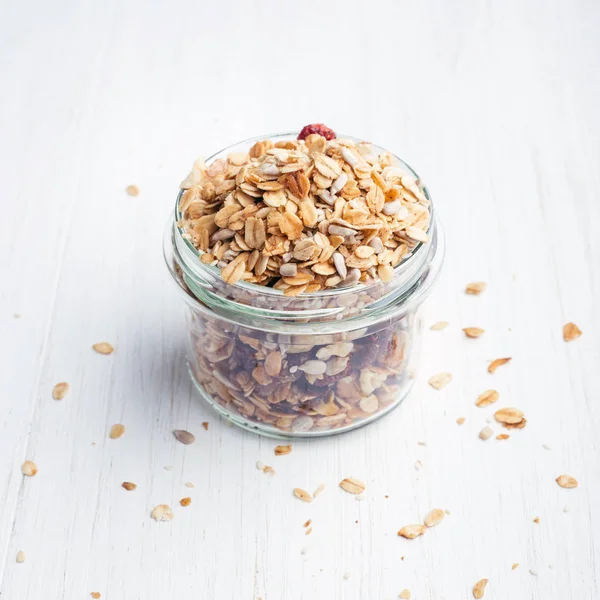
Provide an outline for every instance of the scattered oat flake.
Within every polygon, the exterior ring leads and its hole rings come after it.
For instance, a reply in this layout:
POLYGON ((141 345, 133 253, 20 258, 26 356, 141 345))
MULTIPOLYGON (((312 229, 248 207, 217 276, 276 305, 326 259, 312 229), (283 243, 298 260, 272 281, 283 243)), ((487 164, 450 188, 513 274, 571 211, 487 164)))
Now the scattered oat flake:
POLYGON ((125 431, 125 426, 121 424, 114 424, 111 428, 109 433, 109 437, 112 439, 118 439, 122 437, 125 431))
POLYGON ((259 460, 259 461, 256 462, 256 468, 259 470, 263 470, 265 466, 263 462, 259 460))
POLYGON ((174 515, 172 510, 170 506, 165 504, 160 504, 155 507, 152 511, 151 516, 154 520, 160 522, 169 521, 173 519, 174 515))
POLYGON ((424 441, 418 441, 417 444, 421 446, 425 446, 428 444, 424 441))
POLYGON ((310 526, 312 522, 312 521, 313 520, 309 519, 303 524, 303 528, 304 526, 305 528, 310 526))
POLYGON ((485 331, 483 329, 476 327, 466 327, 468 328, 463 328, 463 331, 468 338, 477 338, 481 336, 485 331))
POLYGON ((173 430, 174 435, 178 441, 185 445, 189 445, 195 443, 195 436, 191 433, 185 430, 173 430))
POLYGON ((498 410, 494 413, 494 417, 496 421, 506 426, 516 426, 521 424, 525 420, 523 412, 516 408, 512 407, 507 407, 498 410))
POLYGON ((429 528, 433 527, 439 524, 443 520, 444 516, 444 511, 441 509, 433 509, 425 516, 424 521, 425 526, 429 528))
POLYGON ((195 488, 195 487, 194 483, 190 482, 186 482, 184 485, 186 486, 184 487, 191 488, 195 488))
POLYGON ((513 564, 512 565, 511 570, 514 570, 518 568, 519 567, 519 563, 515 563, 513 564))
POLYGON ((452 373, 444 372, 431 376, 428 381, 429 385, 437 390, 440 390, 450 383, 452 379, 452 373))
POLYGON ((264 473, 273 475, 277 472, 275 470, 272 466, 266 465, 262 469, 264 473))
POLYGON ((479 599, 483 598, 488 581, 489 580, 484 578, 475 583, 473 587, 473 594, 474 598, 479 599))
POLYGON ((94 599, 96 600, 100 598, 101 598, 101 594, 98 592, 91 592, 90 596, 94 599))
POLYGON ((464 424, 466 419, 464 418, 466 417, 460 417, 456 419, 456 423, 460 425, 464 424))
POLYGON ((343 479, 338 486, 348 493, 358 495, 365 491, 366 485, 361 481, 352 477, 343 479))
POLYGON ((563 326, 563 337, 566 342, 572 341, 578 338, 582 335, 582 331, 578 327, 578 326, 571 322, 568 323, 563 326))
POLYGON ((495 373, 496 369, 500 366, 506 364, 512 360, 512 359, 513 358, 510 357, 506 358, 499 358, 492 361, 488 367, 488 372, 492 374, 495 373))
POLYGON ((138 486, 134 483, 130 482, 123 482, 122 485, 122 487, 128 491, 132 491, 136 489, 137 487, 138 486))
POLYGON ((483 440, 487 440, 492 436, 494 432, 493 431, 490 427, 484 427, 479 433, 479 438, 483 440))
POLYGON ((410 600, 411 598, 411 592, 407 589, 405 589, 401 591, 399 595, 399 598, 403 600, 410 600))
POLYGON ((502 433, 504 434, 498 434, 495 439, 501 441, 509 439, 511 437, 507 434, 506 434, 502 433))
POLYGON ((61 400, 66 397, 70 390, 70 384, 66 382, 62 382, 56 384, 53 389, 52 394, 54 400, 61 400))
POLYGON ((529 573, 533 576, 537 577, 538 575, 538 574, 537 570, 533 569, 529 569, 529 573))
POLYGON ((567 474, 563 474, 558 477, 556 481, 560 487, 568 489, 576 488, 579 484, 577 480, 573 477, 567 474))
POLYGON ((209 427, 209 422, 202 422, 202 426, 204 429, 204 430, 208 431, 209 427))
POLYGON ((430 329, 435 331, 444 329, 450 324, 446 321, 440 321, 431 325, 430 329))
POLYGON ((323 483, 321 483, 314 492, 313 497, 316 498, 325 490, 325 484, 323 483))
POLYGON ((414 466, 415 470, 421 470, 423 466, 422 462, 419 460, 417 460, 414 466))
POLYGON ((563 512, 566 513, 570 512, 571 509, 569 505, 565 505, 564 509, 563 507, 563 512))
POLYGON ((417 524, 405 526, 398 531, 398 535, 407 539, 414 539, 424 534, 426 530, 425 525, 417 524))
POLYGON ((180 504, 182 507, 186 507, 190 505, 192 501, 193 500, 189 497, 185 497, 180 500, 180 504))
POLYGON ((16 556, 16 562, 19 563, 24 563, 26 558, 24 551, 22 551, 22 550, 18 552, 16 556))
POLYGON ((300 488, 294 488, 293 490, 293 494, 299 499, 305 502, 312 502, 313 498, 310 493, 300 488))
POLYGON ((38 468, 36 464, 32 461, 27 460, 23 464, 21 470, 23 474, 23 475, 27 476, 32 477, 36 475, 38 471, 38 468))
POLYGON ((465 291, 467 294, 474 295, 479 295, 485 291, 487 287, 487 283, 483 282, 474 282, 467 284, 465 291))
POLYGON ((499 399, 499 394, 496 390, 490 389, 479 395, 476 401, 476 406, 480 407, 484 407, 489 405, 495 402, 499 399))
POLYGON ((291 453, 292 449, 292 445, 280 445, 276 446, 274 451, 276 456, 286 455, 291 453))
POLYGON ((108 355, 113 353, 114 352, 114 348, 110 343, 106 342, 101 342, 93 345, 92 347, 96 352, 104 355, 108 355))
POLYGON ((350 573, 346 572, 345 572, 343 576, 343 577, 344 580, 348 580, 350 577, 350 573))
POLYGON ((305 535, 310 535, 312 532, 312 527, 308 527, 305 531, 305 535))
POLYGON ((540 519, 539 517, 535 517, 533 520, 534 523, 538 524, 540 523, 540 519))
POLYGON ((140 191, 139 187, 136 185, 128 185, 125 190, 128 195, 134 197, 139 195, 140 191))

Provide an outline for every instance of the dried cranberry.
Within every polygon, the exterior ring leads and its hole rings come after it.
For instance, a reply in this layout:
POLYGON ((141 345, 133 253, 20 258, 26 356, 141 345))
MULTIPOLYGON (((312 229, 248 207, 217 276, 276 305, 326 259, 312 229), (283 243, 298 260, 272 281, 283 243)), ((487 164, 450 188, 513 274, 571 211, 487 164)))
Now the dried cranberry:
POLYGON ((309 135, 314 134, 318 134, 324 137, 328 140, 336 139, 336 135, 333 130, 322 124, 311 124, 303 127, 297 138, 299 140, 303 140, 309 135))

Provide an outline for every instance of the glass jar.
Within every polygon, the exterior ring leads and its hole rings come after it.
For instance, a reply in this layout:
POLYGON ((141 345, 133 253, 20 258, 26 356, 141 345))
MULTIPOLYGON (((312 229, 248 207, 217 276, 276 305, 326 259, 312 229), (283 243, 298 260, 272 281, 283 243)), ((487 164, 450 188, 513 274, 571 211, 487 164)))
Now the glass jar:
MULTIPOLYGON (((323 290, 294 297, 286 296, 280 290, 241 281, 232 286, 221 279, 218 267, 201 263, 198 251, 180 229, 179 193, 174 213, 165 230, 164 253, 167 265, 187 306, 187 325, 189 338, 188 365, 191 377, 202 398, 224 417, 245 429, 273 437, 314 437, 349 431, 387 414, 405 398, 413 384, 417 365, 422 325, 417 310, 437 278, 443 261, 444 239, 432 207, 428 243, 416 243, 411 252, 395 267, 392 281, 323 290)), ((296 132, 250 139, 222 150, 208 159, 207 164, 234 152, 245 151, 260 138, 278 141, 296 138, 296 132)), ((418 179, 417 173, 398 158, 399 166, 418 179)), ((425 186, 422 193, 431 200, 425 186)))

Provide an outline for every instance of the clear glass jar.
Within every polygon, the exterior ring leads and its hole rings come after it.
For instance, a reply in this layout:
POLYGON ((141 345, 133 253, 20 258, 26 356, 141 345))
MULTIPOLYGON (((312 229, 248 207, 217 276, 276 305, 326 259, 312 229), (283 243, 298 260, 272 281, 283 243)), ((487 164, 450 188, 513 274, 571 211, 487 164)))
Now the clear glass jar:
MULTIPOLYGON (((404 399, 412 387, 416 371, 422 329, 418 309, 439 274, 444 254, 443 234, 431 207, 429 242, 416 244, 412 251, 394 270, 394 280, 287 297, 280 290, 245 282, 229 285, 222 280, 217 267, 203 264, 199 259, 199 253, 178 225, 180 191, 174 213, 165 230, 164 253, 167 265, 187 306, 187 324, 189 337, 188 364, 191 377, 202 398, 227 419, 246 429, 273 437, 315 437, 352 430, 387 414, 404 399)), ((207 163, 237 151, 246 150, 259 139, 278 141, 296 138, 296 132, 250 139, 227 148, 209 158, 207 163)), ((418 179, 417 173, 398 158, 400 166, 418 179)), ((422 192, 431 201, 426 186, 422 192)))

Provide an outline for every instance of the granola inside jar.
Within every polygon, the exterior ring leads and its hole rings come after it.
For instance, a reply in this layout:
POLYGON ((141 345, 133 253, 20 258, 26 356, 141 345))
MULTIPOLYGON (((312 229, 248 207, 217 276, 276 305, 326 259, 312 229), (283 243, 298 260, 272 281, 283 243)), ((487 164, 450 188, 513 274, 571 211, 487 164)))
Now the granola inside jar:
MULTIPOLYGON (((174 214, 165 231, 164 249, 167 265, 187 305, 189 372, 202 398, 232 422, 244 428, 275 437, 314 437, 351 430, 382 416, 398 405, 411 389, 417 365, 421 328, 418 309, 440 272, 444 250, 443 236, 434 214, 426 186, 418 189, 429 205, 423 241, 399 234, 406 248, 385 277, 377 277, 377 268, 367 267, 350 283, 335 275, 335 285, 306 287, 294 292, 300 272, 313 264, 302 261, 292 277, 285 255, 272 263, 270 285, 262 284, 246 271, 244 278, 226 281, 223 271, 227 264, 216 260, 191 239, 185 224, 184 189, 178 196, 174 214)), ((247 152, 265 138, 255 138, 226 149, 208 159, 207 164, 247 152)), ((364 247, 362 240, 373 240, 373 227, 352 232, 358 247, 364 247)), ((296 133, 268 136, 279 147, 296 138, 296 133)), ((417 173, 395 156, 395 166, 418 181, 417 173)), ((332 267, 323 266, 314 281, 325 282, 332 267)), ((397 250, 399 243, 390 238, 387 248, 397 250)), ((211 240, 220 238, 212 229, 211 240)), ((313 238, 302 233, 302 241, 313 238)), ((340 248, 346 259, 350 253, 340 248)), ((257 197, 258 211, 263 205, 257 197)), ((244 251, 244 240, 238 242, 244 251)))

